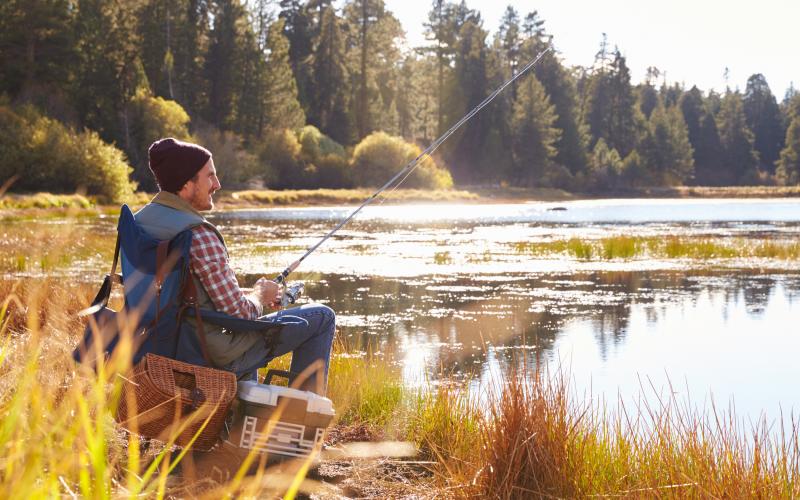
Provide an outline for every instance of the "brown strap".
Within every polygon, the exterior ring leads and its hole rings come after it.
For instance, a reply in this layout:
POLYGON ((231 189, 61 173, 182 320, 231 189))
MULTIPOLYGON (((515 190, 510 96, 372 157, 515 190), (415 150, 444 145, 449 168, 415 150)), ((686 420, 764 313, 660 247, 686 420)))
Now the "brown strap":
POLYGON ((115 249, 114 253, 112 266, 110 274, 113 278, 115 276, 117 267, 119 254, 120 250, 120 236, 118 231, 116 240, 115 249))
POLYGON ((194 307, 196 322, 196 332, 202 354, 206 362, 212 367, 217 368, 211 359, 208 350, 204 327, 197 298, 197 290, 190 272, 186 276, 186 282, 183 291, 183 300, 184 304, 182 308, 182 312, 186 307, 194 307))

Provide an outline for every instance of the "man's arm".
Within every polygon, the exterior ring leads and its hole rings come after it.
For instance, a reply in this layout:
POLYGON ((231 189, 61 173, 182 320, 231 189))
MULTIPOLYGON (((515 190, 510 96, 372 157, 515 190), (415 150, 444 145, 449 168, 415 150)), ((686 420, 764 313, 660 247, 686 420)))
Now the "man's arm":
POLYGON ((229 265, 227 254, 223 245, 213 230, 204 226, 198 226, 193 229, 193 237, 190 251, 191 269, 193 273, 200 281, 215 307, 219 311, 230 315, 247 319, 255 319, 263 314, 264 305, 273 303, 279 293, 278 285, 262 278, 257 282, 252 294, 246 296, 240 288, 233 271, 229 265))

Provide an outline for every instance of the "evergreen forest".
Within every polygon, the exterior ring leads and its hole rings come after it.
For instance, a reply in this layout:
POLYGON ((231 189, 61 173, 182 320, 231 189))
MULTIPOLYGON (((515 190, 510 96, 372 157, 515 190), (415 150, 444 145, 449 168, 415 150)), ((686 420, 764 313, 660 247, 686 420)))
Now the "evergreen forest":
MULTIPOLYGON (((498 26, 489 26, 466 1, 432 0, 429 11, 420 14, 427 41, 424 46, 409 47, 401 24, 381 0, 63 0, 4 0, 0 5, 0 183, 14 191, 70 192, 80 188, 116 201, 135 190, 156 190, 147 165, 147 146, 157 138, 168 136, 195 141, 211 149, 225 187, 334 188, 380 185, 546 47, 558 48, 558 41, 537 11, 519 12, 509 6, 498 26)), ((591 67, 568 66, 556 49, 546 53, 538 65, 463 127, 405 183, 407 187, 495 186, 552 187, 578 192, 604 193, 656 186, 800 185, 800 94, 793 88, 772 90, 762 74, 751 74, 744 89, 730 88, 722 93, 667 81, 662 71, 652 65, 643 81, 633 82, 624 52, 604 35, 589 51, 596 53, 591 67)))

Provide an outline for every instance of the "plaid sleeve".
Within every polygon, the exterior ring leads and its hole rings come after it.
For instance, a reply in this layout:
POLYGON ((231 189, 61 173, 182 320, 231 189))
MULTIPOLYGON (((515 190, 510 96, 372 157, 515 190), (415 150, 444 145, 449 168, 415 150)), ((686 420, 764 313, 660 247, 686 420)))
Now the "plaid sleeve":
POLYGON ((219 311, 234 316, 247 319, 257 319, 262 313, 261 306, 248 299, 240 289, 234 273, 229 265, 227 253, 224 246, 212 229, 201 225, 194 228, 190 252, 190 262, 192 272, 200 281, 215 307, 219 311))

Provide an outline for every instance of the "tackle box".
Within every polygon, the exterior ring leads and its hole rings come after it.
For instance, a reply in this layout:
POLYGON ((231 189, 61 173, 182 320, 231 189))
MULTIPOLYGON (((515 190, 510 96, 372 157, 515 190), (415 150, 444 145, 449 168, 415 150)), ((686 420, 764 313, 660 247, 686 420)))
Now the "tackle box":
POLYGON ((329 425, 335 414, 331 400, 311 392, 280 386, 263 384, 253 381, 238 382, 237 403, 234 420, 229 432, 227 443, 246 453, 254 449, 258 452, 289 457, 307 457, 317 444, 321 444, 325 430, 329 425))

